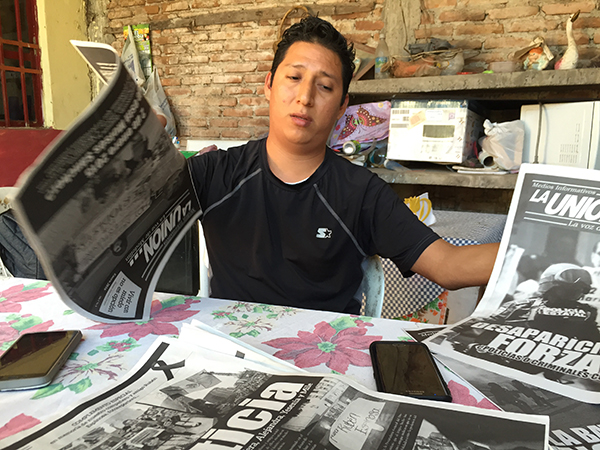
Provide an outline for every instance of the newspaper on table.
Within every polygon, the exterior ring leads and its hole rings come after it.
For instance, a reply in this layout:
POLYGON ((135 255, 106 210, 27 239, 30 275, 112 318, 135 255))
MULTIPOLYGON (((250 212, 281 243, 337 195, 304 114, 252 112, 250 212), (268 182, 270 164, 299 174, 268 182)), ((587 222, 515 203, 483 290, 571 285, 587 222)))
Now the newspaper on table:
POLYGON ((518 178, 496 264, 484 296, 472 316, 427 339, 428 346, 435 352, 507 377, 586 403, 600 403, 600 250, 596 245, 600 239, 600 171, 541 165, 523 164, 518 178))
POLYGON ((108 45, 73 41, 74 45, 94 70, 107 84, 93 103, 43 154, 33 169, 18 182, 21 186, 15 201, 14 208, 27 237, 39 256, 45 271, 64 301, 72 308, 88 318, 105 322, 143 320, 149 319, 152 293, 161 272, 174 248, 201 212, 184 156, 177 150, 113 48, 108 45))
POLYGON ((474 366, 462 363, 452 358, 439 354, 435 356, 442 362, 444 366, 457 373, 502 410, 530 414, 539 414, 548 415, 550 419, 549 435, 550 447, 554 450, 597 450, 600 439, 600 405, 596 405, 580 402, 544 389, 539 388, 512 378, 474 366))
POLYGON ((3 440, 1 444, 5 449, 174 449, 257 450, 276 449, 401 450, 435 449, 480 450, 512 448, 546 450, 548 443, 548 417, 485 410, 442 402, 425 401, 371 391, 343 376, 307 374, 297 369, 270 362, 245 347, 219 346, 225 353, 194 346, 198 336, 192 333, 187 341, 184 332, 179 339, 159 338, 125 380, 107 392, 88 399, 68 411, 63 411, 33 428, 3 440), (249 356, 240 358, 238 353, 240 349, 249 356))

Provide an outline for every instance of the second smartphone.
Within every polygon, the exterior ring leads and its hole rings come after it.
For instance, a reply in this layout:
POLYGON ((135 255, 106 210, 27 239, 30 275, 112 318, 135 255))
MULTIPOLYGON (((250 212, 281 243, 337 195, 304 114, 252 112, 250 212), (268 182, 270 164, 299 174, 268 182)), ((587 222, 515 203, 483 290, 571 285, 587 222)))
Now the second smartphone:
POLYGON ((450 402, 452 400, 450 392, 438 369, 433 357, 425 344, 416 342, 390 341, 375 341, 369 347, 378 391, 408 396, 422 399, 446 401, 450 402))

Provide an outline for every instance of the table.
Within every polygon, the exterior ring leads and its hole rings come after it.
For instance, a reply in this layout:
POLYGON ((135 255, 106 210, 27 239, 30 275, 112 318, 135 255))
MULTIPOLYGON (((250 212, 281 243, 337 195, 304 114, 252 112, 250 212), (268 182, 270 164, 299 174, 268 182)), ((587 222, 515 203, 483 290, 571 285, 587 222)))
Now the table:
MULTIPOLYGON (((371 389, 375 388, 367 345, 374 340, 406 340, 410 337, 402 330, 412 326, 407 322, 277 306, 159 293, 153 295, 151 320, 144 322, 134 322, 110 324, 96 322, 85 318, 68 308, 60 299, 50 282, 30 279, 9 278, 0 281, 0 354, 20 335, 26 332, 67 329, 82 329, 84 339, 50 386, 41 389, 0 393, 0 439, 34 426, 53 412, 61 409, 68 410, 69 405, 88 395, 97 394, 120 381, 142 356, 157 336, 177 336, 183 323, 197 319, 208 325, 256 347, 272 355, 290 349, 278 344, 277 338, 295 338, 295 348, 316 348, 315 340, 329 342, 330 352, 321 354, 319 359, 298 357, 288 359, 289 362, 312 372, 346 374, 371 389)), ((464 385, 459 378, 446 373, 455 403, 496 408, 478 392, 464 385)))
MULTIPOLYGON (((473 287, 449 291, 420 275, 416 274, 409 278, 404 278, 393 262, 387 258, 382 258, 385 280, 385 294, 381 317, 393 318, 402 317, 407 320, 415 319, 424 322, 440 324, 449 323, 454 323, 470 315, 475 308, 479 292, 479 287, 473 287)), ((506 221, 506 215, 455 211, 433 210, 437 221, 430 227, 439 235, 447 241, 458 246, 500 242, 506 221)))

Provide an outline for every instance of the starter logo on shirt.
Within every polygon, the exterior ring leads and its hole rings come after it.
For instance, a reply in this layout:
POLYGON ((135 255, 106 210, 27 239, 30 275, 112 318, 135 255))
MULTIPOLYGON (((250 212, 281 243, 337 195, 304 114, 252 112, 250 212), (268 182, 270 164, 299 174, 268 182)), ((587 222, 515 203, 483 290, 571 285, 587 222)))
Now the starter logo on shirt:
POLYGON ((318 238, 324 239, 331 238, 332 231, 330 229, 326 228, 318 228, 316 236, 318 238))

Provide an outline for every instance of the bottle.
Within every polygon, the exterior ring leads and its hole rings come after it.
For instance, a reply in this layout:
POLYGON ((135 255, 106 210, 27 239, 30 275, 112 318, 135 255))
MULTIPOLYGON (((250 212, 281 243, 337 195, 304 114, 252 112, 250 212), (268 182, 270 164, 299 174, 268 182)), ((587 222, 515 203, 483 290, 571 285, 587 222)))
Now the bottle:
POLYGON ((381 70, 383 65, 389 62, 389 52, 385 37, 383 32, 380 32, 380 37, 375 53, 375 66, 374 70, 375 74, 375 79, 380 79, 389 78, 390 74, 389 70, 384 72, 381 70))

